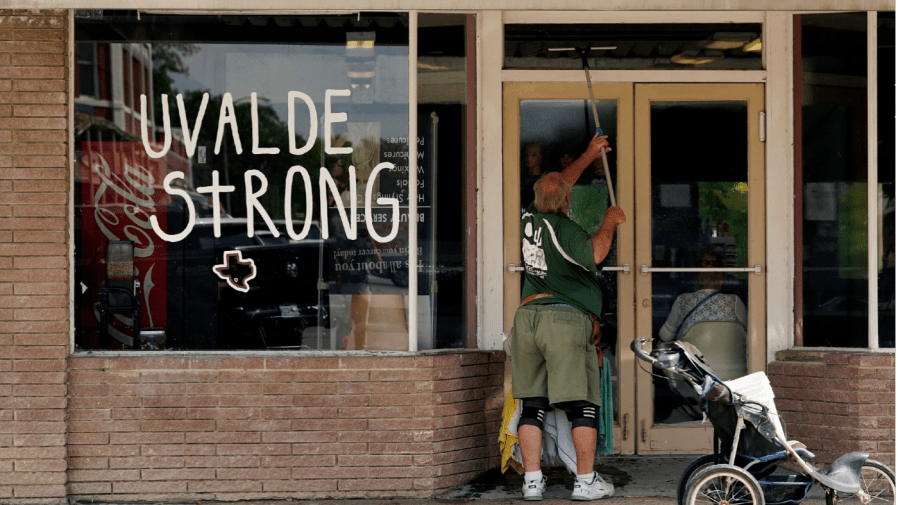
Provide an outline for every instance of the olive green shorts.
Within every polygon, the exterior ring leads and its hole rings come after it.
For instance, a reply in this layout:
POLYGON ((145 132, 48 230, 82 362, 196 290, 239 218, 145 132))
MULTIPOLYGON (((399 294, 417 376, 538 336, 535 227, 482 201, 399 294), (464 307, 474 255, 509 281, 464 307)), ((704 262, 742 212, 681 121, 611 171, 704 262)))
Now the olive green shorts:
POLYGON ((553 304, 549 305, 528 305, 519 307, 515 314, 514 324, 509 341, 509 347, 512 370, 512 389, 514 398, 548 397, 551 404, 577 400, 583 400, 601 406, 600 375, 595 347, 589 343, 593 325, 591 319, 581 311, 568 305, 553 304))

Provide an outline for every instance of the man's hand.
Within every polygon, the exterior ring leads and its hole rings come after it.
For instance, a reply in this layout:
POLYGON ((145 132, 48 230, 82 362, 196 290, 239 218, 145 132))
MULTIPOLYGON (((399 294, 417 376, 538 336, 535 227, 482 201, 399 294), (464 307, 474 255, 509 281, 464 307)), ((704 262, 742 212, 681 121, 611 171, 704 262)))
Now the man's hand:
POLYGON ((561 172, 561 178, 571 185, 574 185, 584 170, 588 167, 597 159, 601 157, 601 150, 604 146, 606 152, 612 151, 607 140, 607 136, 599 136, 597 133, 590 142, 585 151, 577 159, 561 172))
POLYGON ((601 150, 604 146, 606 152, 610 152, 612 150, 607 140, 608 136, 599 136, 597 133, 590 142, 587 148, 586 153, 588 155, 594 160, 601 157, 601 150))
POLYGON ((612 206, 607 209, 605 217, 603 223, 608 222, 615 227, 626 222, 626 217, 623 211, 620 207, 616 206, 612 206))

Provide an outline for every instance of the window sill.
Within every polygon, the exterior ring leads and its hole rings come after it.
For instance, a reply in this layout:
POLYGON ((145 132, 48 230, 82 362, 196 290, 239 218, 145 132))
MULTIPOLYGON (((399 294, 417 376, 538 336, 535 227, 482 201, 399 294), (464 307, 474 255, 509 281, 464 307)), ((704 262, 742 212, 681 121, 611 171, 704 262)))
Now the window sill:
POLYGON ((145 358, 167 358, 176 357, 199 358, 219 358, 226 357, 249 358, 299 358, 306 357, 310 358, 333 357, 407 357, 455 354, 468 354, 497 352, 488 350, 454 348, 448 349, 423 350, 418 352, 400 351, 330 350, 306 350, 302 351, 288 350, 281 351, 267 350, 248 350, 244 351, 236 350, 76 350, 69 355, 70 358, 136 357, 145 358))
POLYGON ((839 354, 864 355, 895 355, 895 348, 870 349, 866 348, 848 348, 826 347, 794 347, 789 349, 776 352, 776 361, 823 361, 826 355, 839 354))

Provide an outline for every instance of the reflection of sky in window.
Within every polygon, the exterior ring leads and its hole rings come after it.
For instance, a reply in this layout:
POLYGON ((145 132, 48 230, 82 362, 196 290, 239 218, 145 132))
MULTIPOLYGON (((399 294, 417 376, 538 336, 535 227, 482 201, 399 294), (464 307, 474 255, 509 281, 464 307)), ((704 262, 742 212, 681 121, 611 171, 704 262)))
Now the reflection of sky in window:
MULTIPOLYGON (((540 143, 578 146, 594 134, 592 111, 588 100, 524 100, 521 104, 521 143, 540 143)), ((599 100, 596 104, 600 122, 606 134, 613 135, 616 130, 616 102, 609 100, 599 100)))
MULTIPOLYGON (((182 93, 191 90, 204 90, 215 96, 229 91, 235 101, 248 102, 251 92, 258 93, 260 106, 269 104, 282 120, 286 123, 288 111, 287 99, 289 91, 299 91, 308 95, 315 104, 319 119, 323 114, 326 89, 350 89, 349 68, 345 58, 346 47, 333 45, 199 44, 200 51, 183 59, 190 71, 189 75, 170 73, 175 91, 182 93)), ((375 87, 378 91, 374 102, 408 105, 408 83, 407 70, 408 50, 406 46, 375 46, 375 87)), ((305 137, 309 129, 309 116, 306 106, 300 99, 296 101, 296 132, 305 137)), ((401 126, 382 129, 382 135, 402 136, 407 129, 406 109, 397 110, 393 107, 392 114, 402 113, 400 121, 405 127, 398 131, 390 131, 401 126)), ((349 112, 349 122, 354 121, 352 111, 339 105, 348 103, 351 99, 344 97, 333 97, 333 112, 349 112)), ((218 111, 210 111, 206 114, 217 119, 218 111)))

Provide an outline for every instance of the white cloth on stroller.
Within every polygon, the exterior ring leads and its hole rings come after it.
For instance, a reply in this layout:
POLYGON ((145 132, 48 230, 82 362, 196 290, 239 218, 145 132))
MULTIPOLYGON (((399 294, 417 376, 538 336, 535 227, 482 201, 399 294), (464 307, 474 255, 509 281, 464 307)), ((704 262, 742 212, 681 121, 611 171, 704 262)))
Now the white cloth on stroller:
POLYGON ((756 402, 764 406, 768 409, 768 414, 776 432, 779 435, 785 440, 785 433, 781 425, 774 400, 775 396, 771 386, 769 380, 764 372, 757 372, 729 381, 724 382, 733 392, 746 398, 747 400, 756 402))

